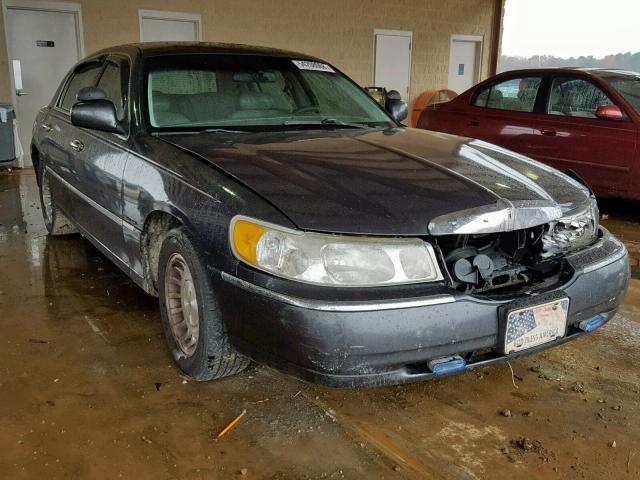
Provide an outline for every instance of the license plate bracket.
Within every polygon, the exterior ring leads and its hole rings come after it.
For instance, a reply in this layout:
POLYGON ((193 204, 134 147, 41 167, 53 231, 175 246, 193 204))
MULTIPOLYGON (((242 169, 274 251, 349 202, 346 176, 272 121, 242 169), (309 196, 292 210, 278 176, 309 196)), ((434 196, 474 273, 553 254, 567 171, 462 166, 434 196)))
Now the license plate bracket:
POLYGON ((510 303, 499 307, 499 328, 498 351, 503 354, 518 353, 545 344, 566 336, 570 299, 566 294, 561 293, 552 295, 543 295, 510 303))

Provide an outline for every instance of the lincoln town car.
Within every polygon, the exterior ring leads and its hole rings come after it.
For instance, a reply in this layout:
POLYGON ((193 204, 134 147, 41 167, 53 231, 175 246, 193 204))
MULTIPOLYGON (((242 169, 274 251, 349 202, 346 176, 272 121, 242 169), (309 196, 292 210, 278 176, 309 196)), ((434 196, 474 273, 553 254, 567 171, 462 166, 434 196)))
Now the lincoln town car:
POLYGON ((45 224, 51 236, 80 233, 146 292, 159 298, 160 317, 169 351, 179 369, 199 381, 234 375, 255 361, 324 385, 350 387, 403 383, 459 373, 562 344, 601 327, 613 317, 623 300, 630 277, 626 248, 600 224, 595 196, 578 178, 485 141, 404 127, 407 105, 393 95, 382 106, 332 64, 304 54, 247 46, 200 43, 151 43, 116 46, 94 54, 78 63, 63 80, 50 104, 38 112, 30 151, 37 173, 45 224))

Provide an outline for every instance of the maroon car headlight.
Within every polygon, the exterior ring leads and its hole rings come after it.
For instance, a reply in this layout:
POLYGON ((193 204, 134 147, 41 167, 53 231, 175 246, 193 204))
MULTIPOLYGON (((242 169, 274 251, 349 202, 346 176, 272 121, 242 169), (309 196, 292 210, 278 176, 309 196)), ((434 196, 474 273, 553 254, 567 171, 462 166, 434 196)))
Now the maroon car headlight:
POLYGON ((437 281, 443 280, 432 245, 418 238, 391 238, 325 234, 298 231, 239 216, 232 219, 230 240, 232 249, 237 258, 254 267, 272 274, 293 280, 326 286, 378 286, 437 281))
POLYGON ((599 226, 599 212, 596 199, 592 197, 589 206, 585 209, 577 213, 565 216, 549 224, 549 228, 543 237, 543 247, 545 252, 549 254, 577 249, 592 244, 597 238, 599 226))

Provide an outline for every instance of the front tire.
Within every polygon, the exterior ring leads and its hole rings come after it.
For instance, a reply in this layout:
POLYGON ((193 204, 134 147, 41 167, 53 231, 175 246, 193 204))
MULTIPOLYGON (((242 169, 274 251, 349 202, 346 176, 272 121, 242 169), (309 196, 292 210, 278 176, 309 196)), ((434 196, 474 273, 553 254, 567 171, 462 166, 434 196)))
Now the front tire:
POLYGON ((77 229, 55 203, 50 186, 50 174, 43 165, 40 169, 39 177, 39 188, 42 213, 45 226, 49 234, 53 236, 65 235, 78 233, 77 229))
POLYGON ((184 372, 196 380, 203 381, 220 378, 238 373, 247 367, 250 360, 236 350, 229 342, 216 298, 212 286, 201 259, 190 237, 184 228, 178 228, 170 231, 163 241, 159 255, 158 288, 162 323, 168 348, 178 367, 184 372))

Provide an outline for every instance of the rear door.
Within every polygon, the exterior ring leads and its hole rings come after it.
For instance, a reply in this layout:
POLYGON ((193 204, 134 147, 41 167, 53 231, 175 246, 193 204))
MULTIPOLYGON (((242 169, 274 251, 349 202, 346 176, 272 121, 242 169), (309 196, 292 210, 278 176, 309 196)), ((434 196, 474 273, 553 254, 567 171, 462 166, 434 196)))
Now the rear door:
POLYGON ((462 120, 468 124, 462 127, 465 135, 487 141, 523 154, 527 154, 536 138, 535 134, 536 110, 542 83, 542 75, 530 75, 507 78, 484 88, 478 92, 472 100, 468 117, 462 120))
POLYGON ((598 118, 595 114, 598 107, 615 103, 597 83, 586 77, 567 75, 558 75, 550 78, 548 91, 535 133, 537 138, 531 151, 531 156, 564 171, 571 169, 579 175, 598 193, 608 195, 624 195, 630 187, 630 175, 636 148, 636 127, 630 119, 619 121, 598 118))

